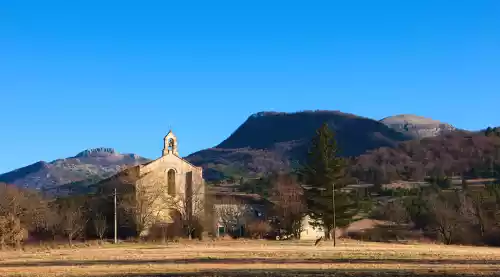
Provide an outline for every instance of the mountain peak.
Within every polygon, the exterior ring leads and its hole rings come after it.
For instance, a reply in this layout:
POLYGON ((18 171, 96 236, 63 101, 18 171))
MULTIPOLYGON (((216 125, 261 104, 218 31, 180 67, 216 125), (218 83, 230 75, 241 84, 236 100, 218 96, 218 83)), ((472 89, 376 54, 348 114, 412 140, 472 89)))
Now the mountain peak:
POLYGON ((446 124, 436 120, 430 118, 412 114, 397 114, 399 115, 390 116, 385 118, 381 120, 382 123, 389 124, 398 124, 402 123, 419 124, 446 124))
POLYGON ((144 163, 150 160, 131 153, 125 154, 119 154, 112 148, 104 147, 88 148, 72 157, 63 158, 52 161, 49 163, 41 161, 0 175, 0 182, 8 183, 32 189, 42 189, 53 188, 65 185, 72 186, 76 181, 80 187, 84 187, 97 181, 111 176, 115 174, 125 166, 132 166, 144 163))
MULTIPOLYGON (((400 141, 405 139, 404 135, 391 129, 384 124, 375 120, 354 115, 335 110, 304 110, 295 112, 287 112, 265 111, 259 112, 252 115, 230 136, 215 148, 235 149, 239 148, 266 149, 271 149, 282 148, 283 144, 297 143, 300 142, 307 144, 314 135, 317 129, 324 123, 328 123, 329 127, 336 132, 341 138, 340 144, 345 144, 343 148, 343 154, 348 155, 356 155, 364 152, 366 149, 362 147, 347 145, 349 140, 358 135, 353 131, 356 129, 363 129, 363 135, 370 136, 371 132, 376 133, 382 133, 386 136, 391 137, 390 142, 394 137, 395 141, 400 141)), ((383 143, 371 141, 375 144, 369 148, 381 145, 388 146, 383 143)))
POLYGON ((250 118, 256 118, 268 116, 284 116, 301 115, 305 114, 306 115, 337 115, 361 117, 359 116, 343 112, 336 110, 299 110, 301 111, 290 112, 268 111, 263 111, 255 113, 250 116, 250 118))
POLYGON ((97 148, 93 148, 87 149, 77 154, 75 157, 86 157, 100 155, 108 155, 117 154, 119 153, 114 150, 116 149, 103 147, 99 147, 97 148))
POLYGON ((416 115, 412 114, 398 114, 400 115, 389 116, 379 121, 383 123, 397 131, 411 135, 415 138, 419 138, 432 137, 444 133, 456 130, 456 128, 449 124, 430 118, 416 115))

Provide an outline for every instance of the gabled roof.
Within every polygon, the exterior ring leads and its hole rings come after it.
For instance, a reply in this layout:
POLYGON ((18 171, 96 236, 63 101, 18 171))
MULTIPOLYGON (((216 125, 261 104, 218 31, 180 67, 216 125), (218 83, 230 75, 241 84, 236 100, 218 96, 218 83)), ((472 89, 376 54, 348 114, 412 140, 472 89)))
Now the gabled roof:
POLYGON ((174 154, 176 156, 186 163, 192 166, 192 167, 201 168, 202 168, 201 166, 197 166, 193 164, 185 159, 179 156, 174 154))
MULTIPOLYGON (((201 168, 203 167, 194 165, 185 159, 177 155, 172 153, 171 155, 173 155, 189 165, 196 168, 201 168)), ((146 166, 155 162, 159 160, 165 156, 162 156, 157 159, 150 161, 146 163, 141 164, 140 166, 146 166)))
POLYGON ((176 137, 176 136, 173 132, 172 130, 168 130, 170 131, 163 137, 165 138, 171 135, 174 137, 176 137))

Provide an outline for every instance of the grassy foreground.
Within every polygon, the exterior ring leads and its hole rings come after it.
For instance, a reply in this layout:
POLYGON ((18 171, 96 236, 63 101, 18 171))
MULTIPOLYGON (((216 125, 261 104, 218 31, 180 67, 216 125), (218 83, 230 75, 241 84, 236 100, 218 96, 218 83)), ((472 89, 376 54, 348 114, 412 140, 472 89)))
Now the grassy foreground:
POLYGON ((311 241, 284 242, 266 241, 238 241, 201 242, 197 241, 176 243, 166 245, 132 244, 108 245, 83 248, 48 250, 35 249, 23 251, 12 251, 0 252, 0 276, 237 276, 396 276, 500 276, 500 248, 447 246, 424 244, 413 245, 370 243, 351 241, 343 241, 335 248, 328 242, 315 247, 311 241))

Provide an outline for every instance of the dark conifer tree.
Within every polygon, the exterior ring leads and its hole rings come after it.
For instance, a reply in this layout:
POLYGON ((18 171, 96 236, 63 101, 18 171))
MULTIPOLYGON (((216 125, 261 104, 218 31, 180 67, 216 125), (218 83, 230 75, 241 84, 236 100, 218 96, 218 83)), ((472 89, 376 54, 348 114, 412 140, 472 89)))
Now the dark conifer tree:
POLYGON ((342 190, 347 185, 345 173, 346 165, 345 160, 337 156, 338 150, 336 141, 332 132, 325 122, 316 132, 316 136, 312 140, 306 164, 299 171, 299 176, 304 188, 309 216, 313 226, 322 227, 325 232, 325 239, 329 239, 334 227, 333 191, 335 194, 335 227, 344 227, 350 223, 353 215, 357 213, 357 206, 354 193, 342 190))

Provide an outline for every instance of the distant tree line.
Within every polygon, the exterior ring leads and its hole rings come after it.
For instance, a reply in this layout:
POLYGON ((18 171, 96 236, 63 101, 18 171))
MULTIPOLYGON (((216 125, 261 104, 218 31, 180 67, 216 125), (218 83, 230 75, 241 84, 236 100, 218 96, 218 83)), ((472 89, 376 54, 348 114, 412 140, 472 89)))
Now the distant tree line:
POLYGON ((400 190, 388 201, 378 203, 371 214, 373 218, 390 221, 392 225, 378 228, 364 234, 363 239, 381 241, 392 239, 403 239, 413 236, 419 231, 420 236, 439 241, 445 244, 500 245, 500 186, 496 185, 485 187, 470 187, 452 190, 444 190, 434 186, 424 188, 400 190))

